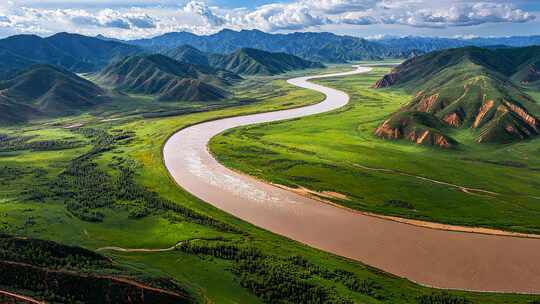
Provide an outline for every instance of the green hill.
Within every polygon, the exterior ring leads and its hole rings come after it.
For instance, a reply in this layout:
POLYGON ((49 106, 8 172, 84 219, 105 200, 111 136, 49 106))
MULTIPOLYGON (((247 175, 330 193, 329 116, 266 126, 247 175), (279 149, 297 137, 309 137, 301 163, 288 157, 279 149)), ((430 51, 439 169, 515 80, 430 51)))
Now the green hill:
POLYGON ((39 117, 62 116, 77 113, 83 110, 101 103, 105 101, 105 94, 103 90, 94 84, 74 74, 63 69, 47 65, 35 65, 30 68, 19 73, 10 79, 0 82, 0 122, 5 123, 21 122, 30 119, 39 117))
POLYGON ((445 147, 454 147, 458 143, 452 139, 449 129, 471 129, 477 142, 506 143, 535 137, 540 131, 540 123, 537 117, 540 115, 540 106, 524 92, 523 85, 536 85, 535 69, 540 61, 540 47, 496 49, 492 50, 469 47, 435 52, 411 59, 396 67, 390 74, 386 75, 375 84, 375 88, 394 87, 402 88, 415 94, 413 100, 388 119, 376 129, 375 134, 381 137, 393 139, 405 138, 420 144, 433 144, 445 147), (435 137, 440 138, 434 141, 430 139, 435 137), (426 118, 430 123, 426 124, 426 118))
POLYGON ((322 64, 305 60, 293 55, 282 53, 273 53, 251 48, 242 48, 228 55, 220 55, 214 54, 209 57, 209 61, 210 65, 216 67, 228 70, 238 74, 249 75, 273 75, 295 70, 311 68, 322 68, 322 64))
POLYGON ((146 56, 130 56, 118 62, 111 64, 98 74, 98 80, 104 83, 115 86, 119 90, 132 93, 154 95, 163 101, 202 101, 217 100, 225 98, 229 95, 225 88, 242 79, 233 73, 208 67, 179 62, 164 55, 148 55, 146 56))

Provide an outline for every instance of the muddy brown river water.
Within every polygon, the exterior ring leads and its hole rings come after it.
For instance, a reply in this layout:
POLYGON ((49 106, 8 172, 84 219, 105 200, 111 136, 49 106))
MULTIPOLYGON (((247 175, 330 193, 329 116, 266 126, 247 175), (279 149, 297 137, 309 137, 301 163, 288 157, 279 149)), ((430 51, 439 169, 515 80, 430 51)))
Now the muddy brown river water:
POLYGON ((167 141, 163 149, 164 161, 169 172, 179 186, 206 202, 222 210, 257 226, 313 247, 358 261, 421 284, 440 288, 502 292, 540 293, 540 239, 504 236, 439 230, 402 223, 355 212, 300 195, 233 171, 218 163, 209 152, 207 146, 211 138, 228 129, 254 124, 289 119, 331 111, 348 104, 349 96, 341 91, 311 83, 310 79, 351 75, 368 72, 370 67, 357 67, 352 72, 295 78, 288 80, 290 84, 324 93, 327 97, 324 101, 315 105, 294 109, 222 119, 203 123, 180 130, 167 141))

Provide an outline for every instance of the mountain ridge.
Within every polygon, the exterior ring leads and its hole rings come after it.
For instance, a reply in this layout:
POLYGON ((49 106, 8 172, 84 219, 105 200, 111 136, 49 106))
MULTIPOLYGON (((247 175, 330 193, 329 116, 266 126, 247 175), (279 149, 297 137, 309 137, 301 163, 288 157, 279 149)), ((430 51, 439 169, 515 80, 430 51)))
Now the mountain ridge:
POLYGON ((240 75, 263 75, 267 76, 279 74, 294 70, 313 68, 324 68, 323 64, 302 59, 293 55, 281 52, 269 52, 257 49, 249 48, 240 48, 229 54, 205 53, 189 45, 183 45, 179 47, 168 51, 164 54, 178 61, 188 63, 208 66, 219 69, 227 70, 240 75))
POLYGON ((124 56, 143 52, 140 48, 129 44, 112 41, 108 41, 92 37, 77 34, 65 33, 57 33, 57 34, 44 38, 34 35, 15 35, 0 40, 0 55, 5 58, 18 59, 14 63, 7 61, 3 61, 1 65, 4 74, 8 74, 12 71, 23 69, 35 64, 46 64, 55 65, 74 72, 92 72, 97 70, 114 60, 124 56))
POLYGON ((129 56, 117 62, 112 63, 101 71, 97 76, 98 81, 110 84, 123 91, 140 94, 155 95, 158 100, 169 101, 185 100, 190 101, 206 101, 223 99, 229 96, 229 92, 225 88, 242 79, 232 72, 216 69, 206 66, 202 66, 179 62, 164 55, 155 54, 153 55, 141 55, 129 56))
POLYGON ((155 51, 164 51, 184 45, 190 45, 204 52, 224 54, 229 54, 240 48, 254 48, 269 52, 284 52, 307 60, 323 62, 344 62, 358 60, 378 59, 395 56, 409 56, 405 54, 399 54, 377 43, 368 41, 360 37, 343 36, 327 33, 298 32, 287 34, 271 34, 256 30, 248 30, 236 31, 225 29, 215 34, 202 36, 186 32, 176 32, 168 33, 152 38, 127 41, 125 42, 155 51))

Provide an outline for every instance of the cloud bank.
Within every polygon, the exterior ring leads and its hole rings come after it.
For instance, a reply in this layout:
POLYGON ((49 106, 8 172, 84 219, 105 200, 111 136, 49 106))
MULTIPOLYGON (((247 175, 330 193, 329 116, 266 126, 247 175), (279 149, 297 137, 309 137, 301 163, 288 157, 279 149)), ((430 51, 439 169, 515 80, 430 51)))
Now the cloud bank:
POLYGON ((441 28, 473 26, 490 23, 522 23, 534 20, 536 15, 515 7, 510 3, 496 0, 484 1, 444 0, 437 1, 419 0, 295 0, 294 2, 266 4, 252 9, 242 8, 223 8, 211 6, 203 1, 195 0, 178 5, 170 1, 159 1, 155 4, 146 3, 136 6, 141 1, 133 1, 134 5, 130 7, 127 0, 124 5, 108 7, 105 1, 97 5, 72 7, 68 4, 46 6, 47 1, 27 2, 9 1, 0 4, 0 34, 33 33, 44 35, 61 31, 77 32, 83 34, 103 34, 119 38, 134 38, 151 36, 173 31, 188 31, 200 34, 213 33, 224 28, 239 29, 258 29, 269 32, 284 31, 311 30, 325 25, 342 26, 397 25, 419 28, 441 28))

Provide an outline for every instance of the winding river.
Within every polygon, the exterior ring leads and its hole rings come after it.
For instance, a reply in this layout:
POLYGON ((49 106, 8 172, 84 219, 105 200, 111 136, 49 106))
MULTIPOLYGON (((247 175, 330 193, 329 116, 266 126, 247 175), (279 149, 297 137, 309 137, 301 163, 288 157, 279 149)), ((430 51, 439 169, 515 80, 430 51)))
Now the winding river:
POLYGON ((207 146, 210 139, 224 131, 236 127, 295 118, 334 110, 348 104, 349 96, 344 92, 309 82, 310 79, 351 75, 370 71, 369 67, 357 67, 351 72, 294 78, 287 81, 292 85, 325 93, 326 98, 323 102, 301 108, 221 119, 191 126, 175 133, 166 143, 163 149, 164 161, 169 173, 180 186, 195 196, 222 210, 257 226, 313 247, 358 261, 424 285, 442 288, 484 291, 530 293, 540 293, 540 239, 460 232, 426 228, 355 212, 329 204, 268 184, 246 175, 232 171, 217 162, 209 152, 207 146))

